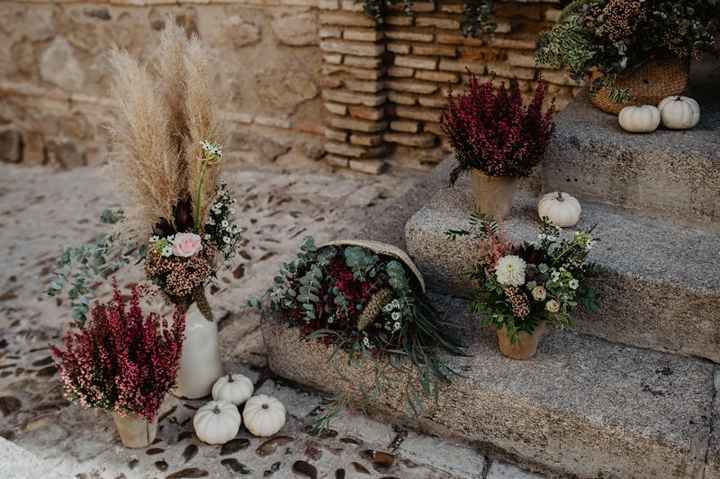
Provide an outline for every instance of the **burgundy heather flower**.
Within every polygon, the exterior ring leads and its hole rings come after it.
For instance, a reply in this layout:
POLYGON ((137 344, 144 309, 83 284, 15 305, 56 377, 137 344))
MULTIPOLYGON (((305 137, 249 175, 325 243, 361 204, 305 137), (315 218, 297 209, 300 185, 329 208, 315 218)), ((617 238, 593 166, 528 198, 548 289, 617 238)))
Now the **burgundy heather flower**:
POLYGON ((547 84, 543 82, 538 83, 533 100, 525 107, 517 81, 511 80, 509 91, 503 83, 497 91, 491 82, 480 83, 476 75, 471 73, 469 88, 464 94, 451 97, 441 120, 443 130, 455 152, 458 165, 450 174, 450 183, 454 184, 462 172, 472 169, 478 169, 490 176, 526 177, 541 160, 553 134, 554 126, 552 119, 554 112, 554 103, 543 113, 543 105, 547 91, 547 84))
POLYGON ((136 414, 151 420, 155 417, 166 394, 174 385, 184 337, 185 317, 177 308, 170 324, 155 313, 144 314, 140 306, 141 290, 134 286, 128 300, 113 282, 113 297, 107 304, 95 304, 91 311, 90 318, 82 329, 69 331, 64 338, 64 350, 53 346, 52 353, 59 367, 61 379, 67 398, 78 401, 83 407, 96 407, 123 414, 136 414))

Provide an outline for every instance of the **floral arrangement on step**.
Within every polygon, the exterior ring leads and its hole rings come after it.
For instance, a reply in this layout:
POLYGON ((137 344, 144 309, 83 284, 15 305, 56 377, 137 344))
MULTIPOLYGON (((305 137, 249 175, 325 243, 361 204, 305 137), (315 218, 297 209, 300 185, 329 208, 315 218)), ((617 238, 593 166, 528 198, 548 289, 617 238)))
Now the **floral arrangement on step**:
POLYGON ((547 83, 538 82, 532 101, 526 107, 517 81, 511 81, 508 90, 503 83, 497 90, 491 81, 481 83, 476 75, 471 73, 467 92, 450 96, 448 105, 441 118, 442 129, 455 153, 457 165, 450 174, 450 183, 454 184, 462 173, 475 168, 492 177, 527 177, 542 158, 554 131, 553 115, 555 111, 553 102, 545 112, 543 106, 547 93, 547 83))
POLYGON ((67 398, 87 408, 99 408, 123 415, 141 416, 151 422, 155 418, 164 398, 174 384, 183 342, 185 322, 182 312, 176 309, 171 321, 163 320, 155 313, 144 313, 140 304, 144 292, 137 286, 133 288, 129 297, 123 295, 116 283, 113 283, 113 297, 106 303, 95 303, 85 324, 66 333, 63 340, 64 348, 52 347, 52 353, 59 367, 60 376, 67 398))
MULTIPOLYGON (((420 383, 408 385, 408 403, 415 412, 421 408, 424 398, 436 395, 439 384, 450 382, 454 374, 437 353, 443 351, 453 354, 464 354, 457 326, 445 321, 425 295, 418 275, 396 256, 368 243, 331 244, 318 248, 311 237, 302 244, 298 257, 283 266, 263 300, 253 299, 250 305, 259 309, 264 315, 279 319, 292 328, 298 328, 306 339, 318 341, 348 353, 351 360, 358 358, 387 358, 392 361, 407 357, 419 373, 420 383)), ((376 378, 377 385, 383 378, 376 378)))
POLYGON ((536 242, 513 243, 504 238, 496 222, 484 216, 473 215, 470 220, 471 228, 467 230, 450 230, 446 233, 451 240, 469 236, 484 242, 484 254, 471 275, 479 284, 470 308, 474 313, 483 315, 483 324, 506 329, 511 340, 515 342, 521 332, 532 334, 541 322, 547 321, 565 328, 572 324, 572 314, 579 305, 590 311, 598 310, 596 292, 587 282, 597 271, 597 266, 587 261, 587 257, 595 241, 591 231, 577 231, 569 238, 562 238, 560 229, 544 217, 536 242))
POLYGON ((689 63, 691 58, 699 58, 703 52, 716 51, 715 39, 720 29, 720 1, 712 0, 576 0, 565 8, 559 21, 552 30, 540 36, 537 63, 556 68, 568 68, 575 79, 583 79, 595 69, 603 74, 592 83, 594 91, 607 85, 612 100, 621 103, 632 99, 630 92, 614 85, 618 76, 636 69, 656 59, 676 58, 689 63))
POLYGON ((160 39, 159 45, 147 64, 141 64, 126 52, 114 51, 111 56, 113 95, 119 105, 117 120, 113 125, 114 153, 113 164, 115 173, 125 194, 123 229, 130 241, 143 245, 146 276, 163 291, 168 299, 185 309, 195 301, 208 320, 213 318, 205 297, 205 286, 215 277, 219 257, 229 262, 240 238, 239 228, 234 221, 234 201, 228 187, 219 181, 223 157, 220 145, 223 134, 217 111, 221 101, 211 81, 215 74, 212 55, 197 38, 187 39, 185 32, 172 21, 168 21, 160 39))

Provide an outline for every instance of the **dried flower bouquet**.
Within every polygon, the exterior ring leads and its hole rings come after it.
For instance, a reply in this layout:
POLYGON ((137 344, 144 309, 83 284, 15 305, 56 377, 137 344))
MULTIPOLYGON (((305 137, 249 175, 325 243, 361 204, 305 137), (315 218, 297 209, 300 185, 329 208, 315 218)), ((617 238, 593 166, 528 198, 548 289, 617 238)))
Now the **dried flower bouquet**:
POLYGON ((223 155, 220 145, 223 135, 217 112, 220 101, 211 82, 214 73, 211 54, 197 38, 187 39, 182 29, 170 20, 161 36, 159 47, 147 65, 142 65, 125 52, 114 51, 111 58, 113 69, 113 95, 120 105, 118 120, 113 126, 115 168, 126 196, 123 226, 132 240, 145 245, 145 270, 147 277, 157 285, 171 301, 186 310, 194 301, 208 320, 213 318, 205 297, 205 286, 215 275, 219 256, 229 260, 234 253, 239 237, 239 228, 233 220, 234 202, 227 186, 218 182, 223 155))
MULTIPOLYGON (((717 51, 715 39, 720 29, 720 2, 713 0, 575 0, 565 8, 559 21, 551 30, 540 37, 537 62, 557 68, 567 67, 576 79, 582 79, 595 71, 602 74, 594 77, 591 89, 596 92, 603 88, 607 90, 610 100, 619 103, 632 101, 635 93, 617 81, 655 62, 674 59, 685 65, 685 86, 687 82, 687 69, 692 58, 699 58, 703 52, 717 51)), ((664 81, 672 80, 659 73, 652 78, 659 90, 664 81)))
POLYGON ((588 278, 594 274, 597 268, 594 264, 587 262, 587 256, 595 241, 590 231, 577 231, 571 238, 561 238, 561 230, 544 217, 536 241, 516 244, 506 240, 500 232, 497 223, 487 217, 472 215, 470 230, 451 230, 446 233, 451 240, 461 237, 468 236, 483 240, 485 245, 484 254, 471 275, 479 284, 471 308, 474 313, 483 315, 483 325, 491 325, 506 334, 511 344, 517 344, 522 337, 532 336, 546 320, 561 327, 571 326, 572 314, 579 305, 590 311, 598 309, 595 290, 588 284, 588 278))
MULTIPOLYGON (((317 248, 311 237, 304 242, 296 259, 284 265, 263 300, 252 300, 251 305, 261 310, 265 316, 286 323, 288 327, 299 328, 304 337, 347 352, 351 358, 386 358, 392 361, 401 358, 408 358, 420 377, 420 384, 409 385, 407 401, 415 411, 420 407, 424 397, 436 395, 439 384, 450 381, 454 374, 437 353, 444 351, 453 354, 463 354, 457 327, 445 321, 424 294, 422 280, 414 268, 397 256, 372 243, 354 242, 332 244, 317 248)), ((376 378, 375 384, 380 384, 383 378, 376 378)))

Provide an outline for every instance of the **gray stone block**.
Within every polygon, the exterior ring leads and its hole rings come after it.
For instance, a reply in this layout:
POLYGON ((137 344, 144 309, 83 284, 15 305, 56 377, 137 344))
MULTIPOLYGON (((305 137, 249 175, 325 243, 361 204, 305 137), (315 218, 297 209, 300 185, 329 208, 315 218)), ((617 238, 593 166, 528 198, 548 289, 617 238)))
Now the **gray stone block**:
MULTIPOLYGON (((595 338, 552 330, 543 340, 537 356, 529 361, 513 361, 500 356, 492 332, 480 330, 472 318, 462 317, 454 301, 449 314, 468 322, 471 357, 449 358, 450 365, 463 375, 441 391, 439 401, 419 418, 415 425, 423 431, 466 441, 480 448, 499 450, 521 462, 580 477, 610 477, 644 479, 702 477, 708 448, 713 397, 713 365, 705 361, 612 344, 595 338)), ((372 385, 376 365, 387 368, 384 382, 388 387, 364 403, 368 410, 382 417, 413 422, 406 415, 404 379, 399 369, 374 360, 354 360, 350 366, 347 356, 317 342, 302 340, 298 331, 274 320, 265 320, 262 327, 271 369, 280 376, 329 392, 346 392, 358 403, 362 397, 361 389, 372 385)))
POLYGON ((715 370, 715 397, 713 419, 713 428, 707 458, 707 462, 704 479, 720 479, 720 367, 715 370))
POLYGON ((678 221, 720 227, 720 108, 703 102, 702 121, 695 129, 687 131, 659 130, 652 134, 642 135, 626 133, 619 127, 616 116, 604 113, 593 107, 585 96, 581 96, 558 116, 555 138, 549 147, 539 173, 546 191, 565 191, 583 199, 601 202, 630 210, 671 216, 678 221))
MULTIPOLYGON (((580 313, 577 323, 578 331, 621 343, 663 351, 701 357, 720 363, 720 235, 626 213, 606 206, 584 202, 581 226, 597 225, 595 233, 600 240, 591 253, 591 259, 607 269, 596 281, 602 297, 602 310, 596 314, 580 313)), ((461 183, 454 190, 443 189, 436 193, 432 200, 409 220, 406 226, 406 243, 408 252, 425 276, 430 288, 439 292, 468 297, 474 287, 466 272, 479 259, 479 244, 470 240, 449 241, 445 234, 446 230, 467 227, 471 201, 465 184, 461 183)), ((510 239, 534 239, 537 232, 535 198, 525 194, 517 194, 512 216, 504 225, 510 239)))

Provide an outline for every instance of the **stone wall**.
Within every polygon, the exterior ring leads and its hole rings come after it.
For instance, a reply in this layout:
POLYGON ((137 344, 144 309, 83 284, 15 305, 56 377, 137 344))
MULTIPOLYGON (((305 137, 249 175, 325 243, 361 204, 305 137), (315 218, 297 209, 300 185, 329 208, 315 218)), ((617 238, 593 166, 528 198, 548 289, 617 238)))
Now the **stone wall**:
POLYGON ((291 149, 317 160, 324 152, 329 163, 370 173, 380 172, 386 160, 409 166, 432 165, 443 155, 438 120, 450 89, 461 90, 467 67, 486 78, 503 79, 517 77, 524 91, 531 91, 540 73, 551 83, 551 91, 562 105, 572 96, 574 84, 562 73, 535 69, 532 55, 538 31, 548 28, 559 13, 556 2, 496 2, 497 33, 477 39, 465 39, 458 30, 462 4, 445 0, 435 3, 416 1, 413 17, 396 10, 381 27, 362 13, 362 4, 348 0, 111 0, 88 2, 82 0, 19 0, 0 3, 0 160, 68 167, 102 162, 108 147, 104 126, 111 120, 112 102, 107 98, 108 80, 104 53, 115 44, 145 57, 157 39, 167 13, 219 51, 217 85, 230 93, 225 115, 235 133, 226 149, 234 156, 249 161, 273 161, 291 149))
MULTIPOLYGON (((217 85, 229 93, 229 101, 224 112, 234 134, 228 147, 234 155, 253 160, 271 161, 297 144, 322 145, 320 85, 321 55, 317 45, 317 11, 314 0, 205 1, 113 0, 102 2, 54 1, 4 1, 0 3, 0 98, 0 155, 7 161, 70 167, 103 161, 108 145, 104 127, 110 119, 112 103, 108 98, 109 81, 105 54, 114 44, 142 57, 150 52, 164 26, 165 13, 169 13, 190 32, 196 33, 218 51, 217 85)), ((312 152, 318 148, 304 148, 312 152)))

